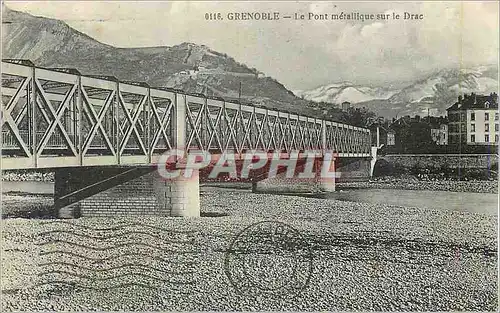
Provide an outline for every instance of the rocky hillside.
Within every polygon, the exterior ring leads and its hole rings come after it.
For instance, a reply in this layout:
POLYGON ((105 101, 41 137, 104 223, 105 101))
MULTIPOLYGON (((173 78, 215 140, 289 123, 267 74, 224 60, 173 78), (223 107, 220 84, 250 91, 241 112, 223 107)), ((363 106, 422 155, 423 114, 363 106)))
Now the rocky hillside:
POLYGON ((438 71, 424 79, 416 81, 401 89, 397 90, 378 87, 357 86, 350 83, 331 84, 308 91, 299 91, 295 93, 306 99, 316 101, 324 101, 338 105, 345 101, 350 102, 356 106, 364 106, 380 115, 388 117, 407 115, 427 114, 427 108, 431 114, 438 115, 445 114, 445 110, 456 101, 457 97, 461 94, 474 92, 478 94, 487 94, 498 91, 498 67, 493 65, 459 69, 445 69, 438 71))
POLYGON ((189 43, 184 43, 171 47, 119 48, 104 44, 72 28, 62 21, 41 17, 36 17, 29 14, 8 9, 4 5, 3 10, 4 29, 3 36, 3 58, 28 59, 41 67, 64 67, 75 68, 84 74, 107 75, 114 76, 121 80, 143 81, 153 86, 163 86, 181 89, 190 92, 222 97, 228 99, 237 99, 241 81, 242 91, 242 100, 258 105, 304 114, 320 116, 322 111, 309 101, 301 100, 274 79, 265 76, 258 71, 238 62, 229 56, 212 50, 206 46, 189 43))

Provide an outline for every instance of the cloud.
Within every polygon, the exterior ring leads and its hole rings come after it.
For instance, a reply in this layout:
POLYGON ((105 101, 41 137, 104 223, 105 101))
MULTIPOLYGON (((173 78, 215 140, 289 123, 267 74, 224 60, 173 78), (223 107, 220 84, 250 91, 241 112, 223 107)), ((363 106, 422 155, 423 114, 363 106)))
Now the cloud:
POLYGON ((29 2, 6 2, 9 7, 34 14, 65 20, 70 25, 103 42, 121 47, 172 45, 188 42, 204 44, 215 50, 229 54, 238 61, 259 69, 277 79, 291 89, 307 89, 337 81, 351 81, 360 84, 385 85, 408 81, 444 67, 498 62, 498 4, 490 2, 375 2, 269 2, 124 2, 47 2, 33 1, 29 2), (286 20, 274 21, 211 21, 205 19, 205 13, 221 12, 224 17, 229 12, 275 12, 289 15, 312 12, 317 14, 348 13, 358 12, 363 14, 422 13, 425 19, 419 21, 411 20, 331 21, 286 20))

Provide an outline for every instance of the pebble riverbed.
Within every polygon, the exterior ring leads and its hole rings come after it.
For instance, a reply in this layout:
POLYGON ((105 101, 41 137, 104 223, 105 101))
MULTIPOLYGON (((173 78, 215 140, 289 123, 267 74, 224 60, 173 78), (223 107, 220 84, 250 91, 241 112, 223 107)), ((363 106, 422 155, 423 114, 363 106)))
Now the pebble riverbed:
MULTIPOLYGON (((488 311, 497 309, 497 217, 475 213, 390 206, 291 196, 254 194, 247 190, 202 187, 201 198, 204 217, 188 219, 178 218, 148 218, 144 217, 84 218, 69 220, 22 218, 9 218, 2 220, 2 311, 42 311, 123 310, 129 311, 188 310, 204 311, 213 310, 281 310, 292 311, 351 310, 444 311, 449 310, 488 311), (284 222, 299 231, 312 252, 312 272, 307 287, 299 292, 279 296, 268 295, 249 297, 236 292, 226 275, 224 257, 232 239, 243 229, 253 223, 271 220, 284 222)), ((50 210, 51 198, 14 195, 3 195, 3 210, 50 210)))

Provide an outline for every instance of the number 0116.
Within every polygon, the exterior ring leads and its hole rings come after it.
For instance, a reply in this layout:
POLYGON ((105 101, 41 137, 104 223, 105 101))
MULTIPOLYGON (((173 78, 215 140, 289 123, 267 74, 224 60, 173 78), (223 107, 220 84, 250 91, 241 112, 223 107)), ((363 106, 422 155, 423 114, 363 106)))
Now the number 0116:
POLYGON ((205 19, 208 20, 222 20, 222 14, 220 13, 205 13, 205 19))

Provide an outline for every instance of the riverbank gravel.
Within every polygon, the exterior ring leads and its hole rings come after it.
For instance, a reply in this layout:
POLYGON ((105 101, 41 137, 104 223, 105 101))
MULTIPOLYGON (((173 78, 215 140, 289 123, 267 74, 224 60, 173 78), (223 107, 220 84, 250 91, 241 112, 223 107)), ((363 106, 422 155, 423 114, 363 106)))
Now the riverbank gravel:
MULTIPOLYGON (((203 187, 201 193, 202 209, 206 217, 189 219, 137 217, 123 218, 83 218, 71 220, 51 220, 12 218, 3 220, 2 287, 3 292, 2 311, 27 310, 130 310, 134 311, 185 310, 415 310, 423 311, 460 310, 497 310, 497 250, 496 217, 474 213, 390 206, 291 196, 254 194, 248 191, 203 187), (232 239, 243 229, 253 223, 267 220, 279 220, 297 229, 313 253, 312 274, 307 288, 299 293, 276 297, 271 296, 251 297, 238 294, 224 273, 224 255, 232 239)), ((17 199, 17 203, 28 203, 32 200, 17 199)))
POLYGON ((405 177, 383 177, 371 179, 370 181, 350 182, 342 183, 338 184, 338 188, 352 188, 361 189, 365 188, 378 189, 392 189, 415 190, 427 190, 440 191, 463 192, 488 193, 498 193, 498 180, 475 180, 465 181, 442 179, 437 180, 423 179, 419 179, 413 176, 407 176, 405 177))

